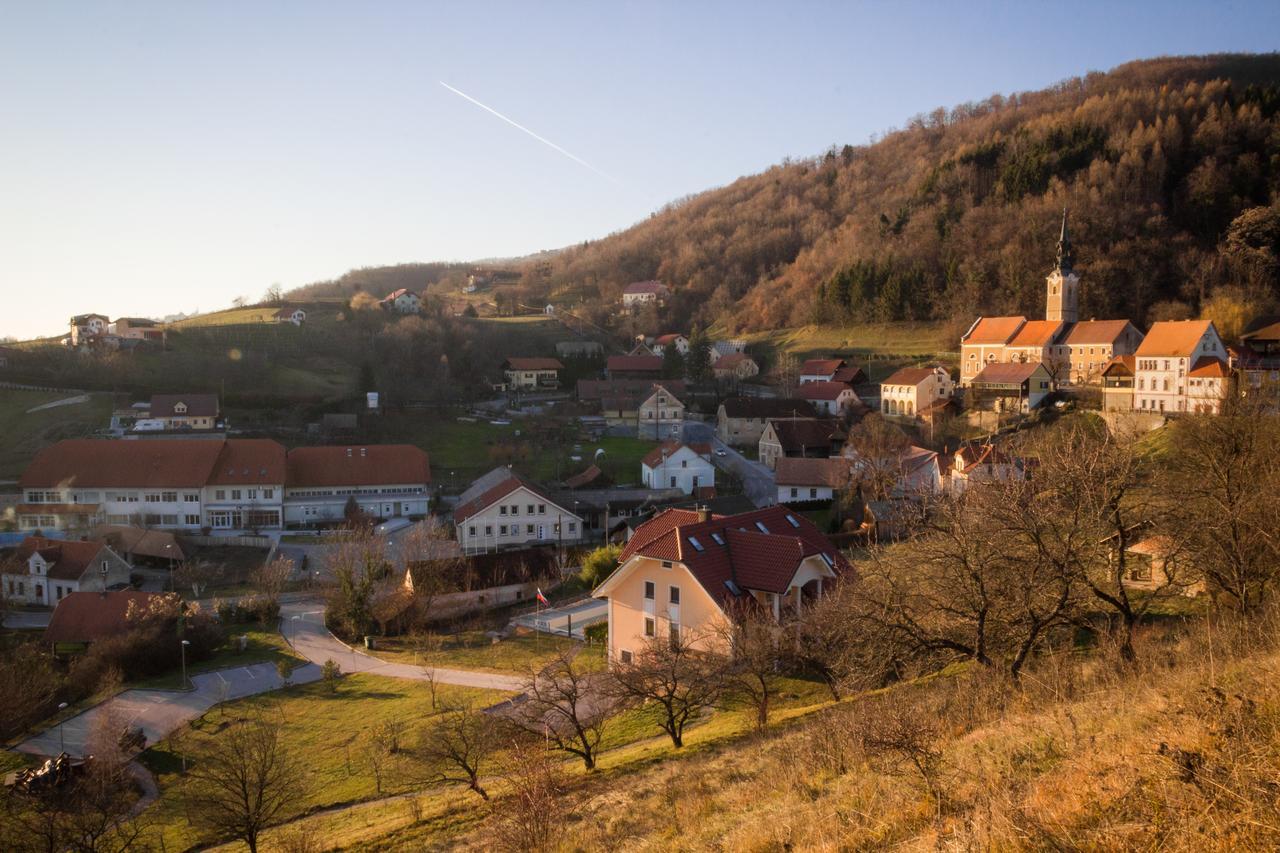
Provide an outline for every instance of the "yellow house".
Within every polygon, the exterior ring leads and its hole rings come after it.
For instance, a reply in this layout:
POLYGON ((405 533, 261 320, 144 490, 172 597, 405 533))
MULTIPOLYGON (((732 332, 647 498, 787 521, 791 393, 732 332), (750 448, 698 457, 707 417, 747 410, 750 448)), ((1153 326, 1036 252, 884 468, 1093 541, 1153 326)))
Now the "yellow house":
POLYGON ((750 602, 780 621, 786 613, 799 612, 850 567, 834 545, 808 520, 780 505, 731 516, 713 516, 706 510, 668 509, 637 529, 619 557, 618 567, 593 593, 608 600, 608 655, 610 662, 630 662, 651 638, 685 636, 694 647, 709 651, 727 651, 723 645, 730 612, 750 602))

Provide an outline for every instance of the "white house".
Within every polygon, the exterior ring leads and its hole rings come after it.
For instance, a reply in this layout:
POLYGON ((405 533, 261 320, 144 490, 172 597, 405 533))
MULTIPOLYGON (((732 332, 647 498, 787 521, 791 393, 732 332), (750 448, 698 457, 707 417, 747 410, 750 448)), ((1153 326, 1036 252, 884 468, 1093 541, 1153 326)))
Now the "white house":
POLYGON ((357 445, 295 448, 287 453, 288 476, 284 500, 285 525, 311 527, 343 521, 353 500, 362 515, 369 518, 422 518, 428 513, 431 496, 431 474, 427 453, 410 445, 357 445))
POLYGON ((543 357, 510 357, 505 360, 502 366, 507 388, 511 390, 553 390, 559 388, 559 371, 563 370, 563 365, 558 359, 543 357))
POLYGON ((860 401, 853 389, 844 383, 833 381, 812 381, 801 384, 797 390, 797 395, 802 399, 809 401, 820 415, 838 416, 858 405, 860 401))
POLYGON ((700 488, 715 485, 715 469, 711 462, 711 454, 709 445, 692 445, 675 442, 667 442, 655 448, 644 457, 641 464, 643 485, 651 489, 678 488, 686 494, 693 494, 700 488))
POLYGON ((493 470, 478 480, 462 495, 453 515, 456 537, 466 553, 482 553, 541 544, 574 544, 585 538, 582 518, 569 509, 557 503, 537 486, 513 471, 504 467, 493 470))
POLYGON ((304 324, 306 320, 306 311, 298 307, 286 307, 279 308, 272 316, 273 321, 277 323, 289 323, 299 327, 304 324))
POLYGON ((655 384, 648 395, 640 401, 637 411, 637 435, 642 438, 661 439, 669 437, 678 438, 682 432, 686 407, 684 403, 663 384, 655 384))
POLYGON ((658 281, 651 280, 642 282, 637 282, 627 285, 624 289, 622 299, 624 307, 633 308, 647 303, 652 304, 663 304, 670 291, 666 285, 658 281))
POLYGON ((950 490, 954 493, 961 493, 973 483, 1000 482, 1026 478, 1026 466, 1024 460, 1007 454, 989 442, 981 444, 967 444, 956 450, 952 458, 949 472, 950 490))
POLYGON ((685 335, 677 333, 670 333, 659 336, 655 339, 649 348, 652 353, 660 356, 664 355, 665 349, 669 346, 674 346, 677 351, 682 355, 687 355, 689 351, 689 340, 685 335))
POLYGON ((24 539, 6 564, 0 567, 0 585, 8 602, 38 606, 54 606, 70 593, 84 591, 101 592, 116 584, 129 584, 131 567, 122 557, 101 541, 65 541, 29 536, 24 539))
POLYGON ((70 330, 69 345, 74 346, 79 346, 85 343, 90 339, 108 333, 109 329, 109 318, 102 314, 89 314, 73 316, 70 321, 70 330))
POLYGON ((883 415, 913 417, 939 401, 950 399, 954 393, 954 384, 947 370, 940 366, 929 367, 901 368, 881 383, 881 410, 883 415))
POLYGON ((418 294, 403 288, 394 291, 382 299, 380 303, 384 309, 393 311, 402 314, 416 314, 420 312, 421 306, 421 299, 418 294))
POLYGON ((782 504, 815 501, 829 501, 851 484, 852 468, 851 461, 842 457, 818 458, 782 457, 776 460, 775 481, 777 492, 777 503, 782 504))
POLYGON ((1153 325, 1135 353, 1134 409, 1138 411, 1170 413, 1193 412, 1218 413, 1229 389, 1226 349, 1212 322, 1207 320, 1160 321, 1153 325))

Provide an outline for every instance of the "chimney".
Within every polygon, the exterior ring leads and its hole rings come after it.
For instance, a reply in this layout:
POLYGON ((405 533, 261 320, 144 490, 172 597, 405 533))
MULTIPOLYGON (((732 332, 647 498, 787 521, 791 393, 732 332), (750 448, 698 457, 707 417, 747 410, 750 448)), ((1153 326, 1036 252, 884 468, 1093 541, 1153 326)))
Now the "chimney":
POLYGON ((704 523, 710 521, 710 513, 709 508, 705 505, 700 505, 696 507, 698 523, 704 523))

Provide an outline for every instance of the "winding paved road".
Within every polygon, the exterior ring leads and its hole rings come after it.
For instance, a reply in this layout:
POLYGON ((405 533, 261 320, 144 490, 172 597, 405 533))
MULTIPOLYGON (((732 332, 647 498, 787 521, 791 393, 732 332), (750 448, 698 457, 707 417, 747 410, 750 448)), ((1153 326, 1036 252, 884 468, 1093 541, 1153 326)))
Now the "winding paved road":
POLYGON ((709 442, 715 452, 712 458, 714 464, 739 478, 743 483, 744 492, 756 507, 762 507, 774 504, 777 496, 774 473, 763 464, 749 460, 735 449, 720 440, 713 425, 694 421, 686 421, 684 425, 684 441, 709 442), (720 450, 724 452, 723 456, 719 455, 720 450))

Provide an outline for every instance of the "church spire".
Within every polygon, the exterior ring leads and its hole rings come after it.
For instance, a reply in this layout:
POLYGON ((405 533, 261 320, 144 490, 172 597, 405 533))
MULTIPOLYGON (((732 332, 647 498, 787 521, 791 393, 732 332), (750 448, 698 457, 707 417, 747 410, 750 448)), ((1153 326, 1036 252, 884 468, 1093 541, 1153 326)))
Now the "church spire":
POLYGON ((1057 268, 1065 273, 1070 272, 1074 260, 1068 231, 1067 214, 1067 208, 1064 207, 1060 236, 1057 246, 1057 268))

